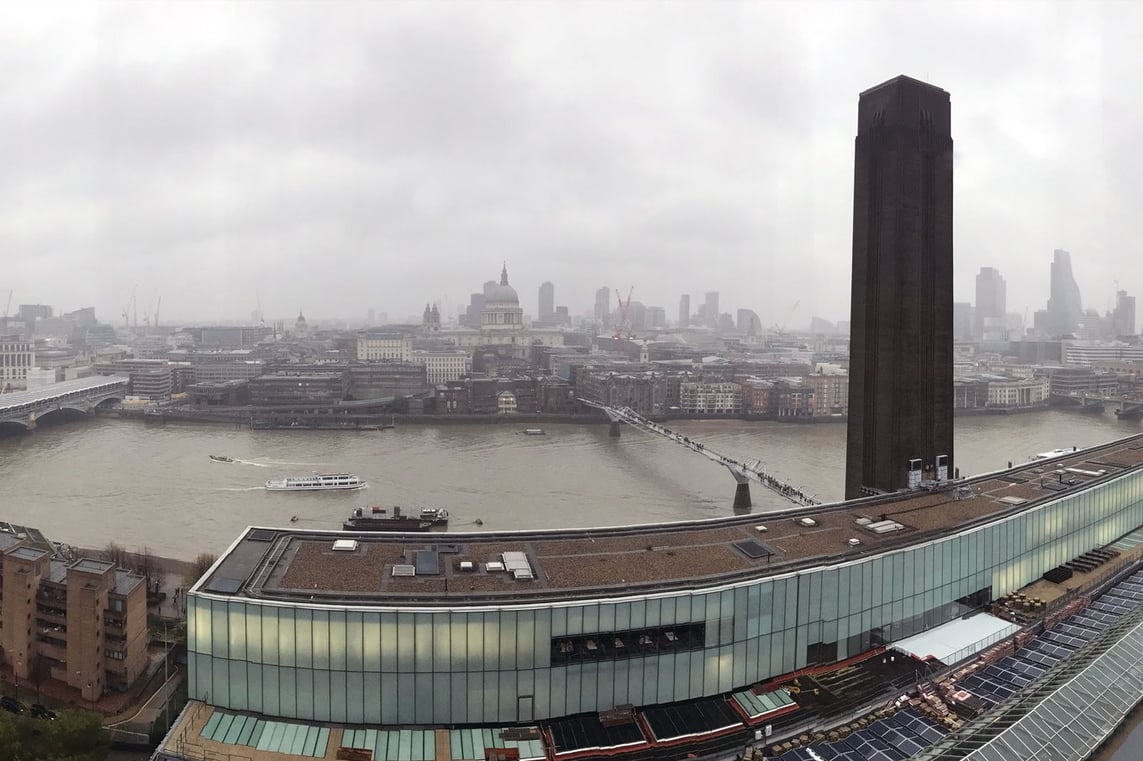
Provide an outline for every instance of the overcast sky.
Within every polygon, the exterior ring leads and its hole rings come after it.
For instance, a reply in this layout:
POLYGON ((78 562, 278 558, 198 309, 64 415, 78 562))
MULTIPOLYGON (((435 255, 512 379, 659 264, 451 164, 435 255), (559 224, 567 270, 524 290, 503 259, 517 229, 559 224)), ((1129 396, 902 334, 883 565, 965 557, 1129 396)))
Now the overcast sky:
POLYGON ((526 312, 535 314, 539 283, 554 281, 557 303, 583 312, 603 284, 676 315, 680 293, 719 290, 723 312, 753 307, 767 324, 806 325, 812 315, 848 320, 854 138, 858 92, 903 72, 951 92, 955 151, 955 299, 972 302, 977 269, 996 265, 1007 279, 1009 311, 1044 308, 1053 248, 1070 249, 1086 307, 1108 308, 1116 285, 1143 296, 1143 62, 1143 16, 1133 3, 655 3, 499 2, 0 4, 0 300, 73 308, 94 304, 101 319, 114 322, 137 286, 140 318, 158 290, 164 321, 243 319, 261 302, 268 317, 358 317, 371 308, 395 318, 418 312, 431 299, 454 311, 506 261, 526 312))

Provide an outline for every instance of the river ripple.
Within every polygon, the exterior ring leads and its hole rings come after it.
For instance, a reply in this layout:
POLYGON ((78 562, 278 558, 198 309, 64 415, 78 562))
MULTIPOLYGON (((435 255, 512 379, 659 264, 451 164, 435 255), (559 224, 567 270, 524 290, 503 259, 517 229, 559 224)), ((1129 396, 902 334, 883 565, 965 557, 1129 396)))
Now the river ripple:
MULTIPOLYGON (((523 425, 399 425, 395 430, 366 432, 262 431, 193 425, 154 426, 106 417, 42 428, 28 435, 0 439, 0 520, 39 527, 52 538, 80 546, 101 547, 114 540, 130 549, 146 547, 159 555, 187 559, 202 551, 219 553, 248 525, 285 525, 296 515, 299 527, 336 528, 354 506, 367 504, 445 507, 451 511, 453 529, 472 528, 479 518, 485 530, 610 525, 731 515, 733 481, 723 469, 666 440, 625 428, 620 439, 609 438, 607 425, 545 424, 546 436, 520 436, 523 425), (357 473, 371 483, 364 493, 273 493, 261 488, 267 478, 329 470, 357 473), (207 454, 225 454, 245 462, 213 464, 207 454)), ((825 500, 841 499, 844 479, 845 425, 731 421, 673 422, 670 427, 742 461, 760 458, 766 470, 825 500)), ((963 474, 976 474, 1026 460, 1031 454, 1059 447, 1093 445, 1143 430, 1143 424, 1117 421, 1110 412, 1100 416, 1047 410, 1023 415, 956 418, 956 461, 963 474)), ((756 486, 753 490, 756 511, 779 508, 788 503, 756 486)))

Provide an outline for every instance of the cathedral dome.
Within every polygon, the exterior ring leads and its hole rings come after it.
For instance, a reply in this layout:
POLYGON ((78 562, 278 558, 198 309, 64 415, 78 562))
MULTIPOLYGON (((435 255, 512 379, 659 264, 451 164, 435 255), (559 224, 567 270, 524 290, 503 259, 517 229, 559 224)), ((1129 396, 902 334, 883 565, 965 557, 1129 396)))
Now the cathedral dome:
POLYGON ((519 304, 518 296, 514 288, 509 285, 506 264, 502 270, 500 284, 486 285, 484 296, 485 301, 481 316, 481 329, 487 331, 520 331, 523 327, 523 311, 519 304))
POLYGON ((485 303, 490 304, 494 303, 499 304, 504 304, 519 305, 519 299, 516 290, 508 284, 508 278, 505 264, 502 270, 500 283, 489 288, 485 295, 485 303))

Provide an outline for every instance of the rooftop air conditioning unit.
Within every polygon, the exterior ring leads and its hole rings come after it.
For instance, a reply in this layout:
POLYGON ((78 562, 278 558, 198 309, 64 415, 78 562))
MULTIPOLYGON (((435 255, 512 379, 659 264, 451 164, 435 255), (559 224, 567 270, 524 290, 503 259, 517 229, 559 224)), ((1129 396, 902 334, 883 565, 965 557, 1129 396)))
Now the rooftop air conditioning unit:
POLYGON ((806 527, 811 527, 819 525, 815 519, 807 517, 798 519, 798 522, 801 526, 806 527))

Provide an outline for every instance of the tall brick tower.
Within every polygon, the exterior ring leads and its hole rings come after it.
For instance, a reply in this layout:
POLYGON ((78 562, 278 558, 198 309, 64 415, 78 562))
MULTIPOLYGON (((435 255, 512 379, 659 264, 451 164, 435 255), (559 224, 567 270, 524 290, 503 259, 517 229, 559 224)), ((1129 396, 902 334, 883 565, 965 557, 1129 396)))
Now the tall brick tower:
POLYGON ((953 238, 953 163, 949 93, 939 88, 901 75, 860 94, 855 161, 849 405, 845 498, 904 488, 914 479, 932 479, 952 474, 953 449, 952 312, 953 238))

